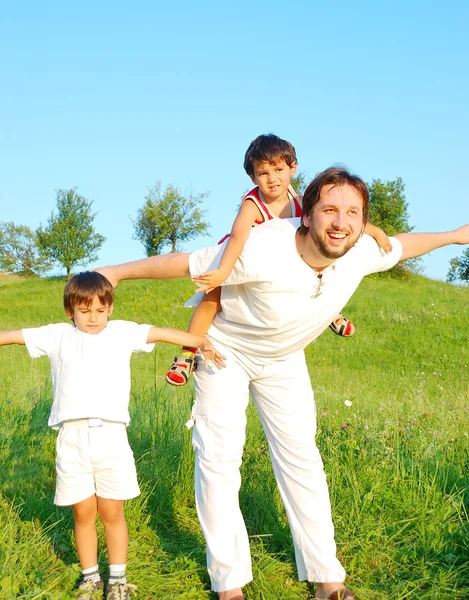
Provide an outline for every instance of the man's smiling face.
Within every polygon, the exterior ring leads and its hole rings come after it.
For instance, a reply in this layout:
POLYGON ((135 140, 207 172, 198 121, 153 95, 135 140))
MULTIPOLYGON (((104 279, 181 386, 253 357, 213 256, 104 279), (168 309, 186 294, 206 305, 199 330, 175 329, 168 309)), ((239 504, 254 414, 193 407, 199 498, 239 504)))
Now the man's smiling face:
POLYGON ((319 200, 314 207, 311 216, 303 216, 303 224, 308 228, 308 232, 316 248, 323 257, 334 260, 341 257, 349 251, 357 241, 363 231, 364 226, 363 217, 363 200, 354 188, 347 184, 341 185, 325 184, 321 190, 319 200))

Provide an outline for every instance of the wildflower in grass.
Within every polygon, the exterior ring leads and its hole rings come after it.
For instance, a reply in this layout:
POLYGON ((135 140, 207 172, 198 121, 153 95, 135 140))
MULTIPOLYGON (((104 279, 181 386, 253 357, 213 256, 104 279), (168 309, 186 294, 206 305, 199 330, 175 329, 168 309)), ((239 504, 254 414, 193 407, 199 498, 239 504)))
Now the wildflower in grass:
POLYGON ((348 424, 345 424, 341 426, 341 430, 344 431, 348 429, 349 427, 350 429, 350 424, 346 423, 348 424))
POLYGON ((321 417, 327 417, 328 415, 328 413, 327 412, 323 412, 322 414, 321 412, 321 417))
POLYGON ((347 400, 344 401, 345 406, 349 407, 352 406, 352 401, 351 401, 347 399, 347 400))

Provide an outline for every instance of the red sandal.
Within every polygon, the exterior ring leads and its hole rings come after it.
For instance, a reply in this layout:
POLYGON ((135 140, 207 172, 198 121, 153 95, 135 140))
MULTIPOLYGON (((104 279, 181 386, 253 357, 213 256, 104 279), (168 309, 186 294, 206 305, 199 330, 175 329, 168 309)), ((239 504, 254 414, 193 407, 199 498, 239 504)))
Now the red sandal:
POLYGON ((187 384, 191 372, 195 370, 195 363, 194 358, 185 356, 176 356, 173 363, 166 375, 166 381, 170 384, 176 386, 182 386, 187 384))
POLYGON ((353 336, 355 332, 355 328, 352 322, 345 317, 340 313, 332 322, 329 327, 335 334, 344 337, 349 337, 353 336))

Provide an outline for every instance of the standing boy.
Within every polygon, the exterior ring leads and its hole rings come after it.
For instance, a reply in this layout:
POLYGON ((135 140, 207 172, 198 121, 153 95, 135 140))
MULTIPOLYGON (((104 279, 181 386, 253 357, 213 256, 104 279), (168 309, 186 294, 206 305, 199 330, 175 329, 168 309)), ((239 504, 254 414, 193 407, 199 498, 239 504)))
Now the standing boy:
POLYGON ((111 283, 98 272, 83 272, 71 278, 64 289, 64 309, 73 324, 60 323, 36 328, 0 332, 0 345, 25 344, 32 359, 46 355, 50 359, 54 400, 48 424, 59 432, 56 444, 57 454, 56 462, 57 478, 55 503, 60 506, 72 506, 76 544, 83 576, 77 595, 78 600, 101 597, 104 587, 98 569, 96 519, 98 513, 105 528, 111 574, 106 589, 106 599, 111 600, 128 600, 137 588, 126 581, 126 566, 128 547, 128 534, 123 502, 140 494, 133 454, 128 442, 126 428, 130 421, 128 409, 130 389, 130 358, 133 352, 152 352, 155 342, 194 345, 218 366, 222 366, 222 358, 204 338, 173 329, 159 328, 127 321, 108 321, 113 311, 114 292, 111 283))

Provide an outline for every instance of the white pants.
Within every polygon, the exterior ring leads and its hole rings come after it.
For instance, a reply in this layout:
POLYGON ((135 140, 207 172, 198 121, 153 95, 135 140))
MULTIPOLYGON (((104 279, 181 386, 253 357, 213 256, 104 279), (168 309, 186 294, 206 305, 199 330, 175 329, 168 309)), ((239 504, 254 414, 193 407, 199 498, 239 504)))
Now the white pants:
POLYGON ((345 571, 336 557, 336 550, 328 490, 321 457, 315 443, 316 415, 313 392, 303 352, 296 352, 281 361, 270 362, 240 355, 217 342, 217 349, 227 356, 227 367, 221 370, 205 369, 200 362, 195 373, 196 399, 193 414, 194 421, 193 444, 196 453, 195 470, 195 490, 198 514, 207 546, 207 563, 213 590, 218 592, 244 586, 252 579, 249 540, 238 502, 238 493, 241 481, 239 472, 245 438, 246 410, 250 391, 268 441, 273 468, 288 517, 293 537, 299 579, 318 582, 340 582, 345 580, 345 571))

